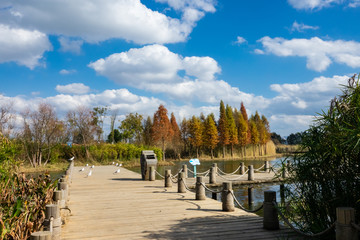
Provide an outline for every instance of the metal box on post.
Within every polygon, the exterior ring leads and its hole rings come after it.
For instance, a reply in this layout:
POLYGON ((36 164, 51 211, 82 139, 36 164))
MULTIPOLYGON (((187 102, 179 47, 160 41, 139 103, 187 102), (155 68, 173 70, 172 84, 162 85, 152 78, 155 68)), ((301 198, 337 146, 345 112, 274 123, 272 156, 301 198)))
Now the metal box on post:
POLYGON ((157 159, 156 155, 153 150, 144 150, 146 151, 142 151, 140 159, 141 167, 142 180, 149 180, 149 177, 150 167, 153 166, 156 168, 157 163, 157 159))

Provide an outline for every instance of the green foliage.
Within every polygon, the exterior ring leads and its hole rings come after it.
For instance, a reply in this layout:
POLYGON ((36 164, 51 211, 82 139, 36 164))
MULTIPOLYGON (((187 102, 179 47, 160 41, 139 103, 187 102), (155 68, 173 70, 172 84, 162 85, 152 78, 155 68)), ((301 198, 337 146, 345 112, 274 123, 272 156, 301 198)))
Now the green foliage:
POLYGON ((137 113, 133 114, 134 113, 129 113, 126 117, 121 123, 119 127, 120 131, 121 131, 122 139, 126 140, 129 143, 134 143, 132 142, 140 143, 141 141, 142 136, 143 128, 142 124, 143 116, 137 113))
POLYGON ((45 216, 45 206, 51 203, 52 195, 55 188, 56 182, 52 182, 49 175, 41 175, 34 179, 27 179, 24 174, 14 174, 2 174, 0 177, 0 217, 1 221, 0 228, 0 239, 27 239, 33 231, 39 231, 45 216))
POLYGON ((304 134, 299 132, 297 133, 292 133, 288 136, 286 142, 287 140, 287 144, 292 145, 301 144, 302 138, 302 134, 304 134))
MULTIPOLYGON (((360 177, 360 104, 360 91, 359 80, 355 81, 355 76, 349 80, 349 85, 344 87, 342 95, 337 99, 332 100, 330 108, 327 112, 322 112, 315 124, 302 135, 302 150, 307 150, 302 153, 295 156, 289 168, 289 177, 288 181, 292 184, 288 192, 288 196, 292 203, 294 215, 288 215, 293 221, 297 222, 300 229, 314 233, 319 232, 329 227, 336 219, 336 207, 351 207, 356 209, 356 221, 360 221, 360 177)), ((335 238, 335 231, 327 239, 335 238)))
POLYGON ((114 129, 111 133, 110 132, 107 138, 107 142, 109 143, 113 143, 111 142, 114 141, 114 143, 120 142, 122 138, 121 135, 120 131, 118 129, 114 129))

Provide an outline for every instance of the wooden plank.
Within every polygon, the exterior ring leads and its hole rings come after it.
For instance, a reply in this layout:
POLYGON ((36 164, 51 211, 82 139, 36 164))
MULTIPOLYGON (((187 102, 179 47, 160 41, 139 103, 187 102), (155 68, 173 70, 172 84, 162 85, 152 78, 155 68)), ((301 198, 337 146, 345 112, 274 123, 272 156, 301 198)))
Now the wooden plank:
POLYGON ((283 234, 287 235, 289 230, 285 229, 278 231, 267 231, 262 228, 262 218, 254 214, 248 213, 236 208, 234 212, 221 212, 222 207, 220 202, 208 198, 202 202, 194 200, 195 194, 190 192, 184 193, 177 193, 177 186, 167 189, 163 188, 164 182, 159 180, 151 182, 139 180, 141 175, 122 168, 120 174, 116 175, 111 174, 117 169, 113 166, 96 166, 91 177, 85 178, 85 174, 79 172, 75 169, 70 188, 69 208, 73 211, 67 222, 62 228, 62 239, 183 239, 240 239, 275 239, 283 234))

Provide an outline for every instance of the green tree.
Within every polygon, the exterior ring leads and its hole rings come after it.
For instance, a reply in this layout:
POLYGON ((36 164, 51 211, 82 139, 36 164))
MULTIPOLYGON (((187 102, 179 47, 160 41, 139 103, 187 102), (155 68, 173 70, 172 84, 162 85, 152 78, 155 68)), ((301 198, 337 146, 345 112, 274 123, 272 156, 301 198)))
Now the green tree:
POLYGON ((129 143, 135 143, 140 144, 141 142, 143 130, 143 124, 142 126, 143 117, 141 114, 135 113, 136 114, 130 113, 125 118, 121 123, 119 127, 120 131, 121 131, 122 139, 129 143))
POLYGON ((249 124, 250 131, 251 135, 251 143, 253 146, 253 156, 257 155, 255 154, 256 146, 258 145, 259 141, 259 133, 257 128, 256 123, 254 119, 250 119, 249 124))
MULTIPOLYGON (((343 86, 343 94, 332 100, 329 109, 322 112, 312 126, 302 135, 301 148, 303 152, 295 155, 288 169, 288 182, 292 188, 285 192, 291 204, 291 214, 287 211, 283 211, 287 217, 292 219, 302 231, 316 233, 328 228, 336 221, 336 208, 345 206, 355 208, 355 222, 360 221, 360 156, 359 138, 360 134, 360 104, 360 89, 359 78, 355 79, 355 74, 349 81, 347 86, 343 86)), ((336 233, 333 229, 326 239, 335 239, 336 233)))
POLYGON ((163 159, 165 162, 165 155, 166 145, 171 142, 173 134, 173 132, 169 119, 167 115, 168 112, 166 108, 162 105, 161 104, 156 112, 155 112, 153 120, 152 133, 152 137, 154 142, 161 145, 163 153, 163 159))
POLYGON ((239 127, 238 125, 238 136, 239 140, 238 140, 240 147, 241 145, 242 152, 242 156, 246 156, 246 146, 248 143, 248 133, 249 131, 248 124, 241 113, 240 111, 238 114, 239 127))
POLYGON ((143 141, 146 146, 151 146, 152 144, 152 124, 153 124, 150 116, 148 116, 143 125, 143 141))
POLYGON ((208 115, 205 121, 204 136, 204 145, 209 148, 210 148, 211 154, 211 156, 212 160, 214 156, 213 151, 217 145, 219 141, 219 138, 217 128, 214 121, 213 116, 209 115, 208 115))
POLYGON ((295 133, 291 133, 287 138, 287 143, 290 145, 294 145, 301 144, 302 134, 304 133, 298 132, 297 133, 293 134, 295 133))
POLYGON ((199 156, 199 150, 203 143, 202 134, 203 136, 203 127, 200 118, 193 116, 190 122, 190 136, 189 140, 191 144, 196 150, 196 155, 198 159, 199 156))
POLYGON ((106 107, 94 107, 93 110, 92 114, 94 118, 94 123, 96 123, 97 127, 96 132, 98 142, 99 141, 103 141, 103 129, 104 119, 106 115, 108 108, 106 107))
POLYGON ((118 129, 114 129, 111 133, 110 132, 107 138, 107 142, 110 143, 117 143, 121 141, 121 134, 119 130, 118 129))
POLYGON ((229 143, 230 139, 228 125, 225 106, 223 101, 221 99, 220 106, 220 115, 218 125, 219 139, 220 143, 223 147, 223 158, 225 158, 225 149, 226 147, 229 143))
POLYGON ((250 144, 251 142, 251 133, 249 125, 249 121, 246 109, 243 103, 244 102, 241 102, 241 106, 240 111, 242 115, 248 126, 247 140, 247 144, 250 144))
POLYGON ((226 116, 228 125, 229 139, 229 143, 231 146, 231 157, 233 157, 233 149, 234 145, 238 144, 238 132, 234 118, 232 109, 228 104, 226 107, 226 116))

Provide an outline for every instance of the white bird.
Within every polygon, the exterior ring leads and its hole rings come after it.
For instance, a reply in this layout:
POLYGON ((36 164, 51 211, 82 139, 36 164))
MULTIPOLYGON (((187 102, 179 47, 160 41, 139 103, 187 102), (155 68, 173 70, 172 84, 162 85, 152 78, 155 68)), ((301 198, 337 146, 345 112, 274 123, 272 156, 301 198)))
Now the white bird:
POLYGON ((83 172, 85 170, 84 166, 83 168, 79 170, 79 172, 83 172))
POLYGON ((69 161, 73 161, 74 160, 74 156, 70 158, 69 161))
POLYGON ((112 166, 113 165, 116 163, 112 162, 112 166))
POLYGON ((117 163, 116 163, 115 167, 116 165, 116 167, 120 165, 117 163))
POLYGON ((122 163, 120 163, 119 166, 120 168, 122 165, 122 163))
POLYGON ((92 170, 90 170, 86 177, 90 177, 92 174, 92 170))
POLYGON ((90 166, 88 165, 90 164, 86 164, 86 167, 90 166))
POLYGON ((93 165, 91 166, 92 170, 95 166, 93 165))
POLYGON ((120 169, 118 169, 112 174, 115 174, 120 173, 120 169))

